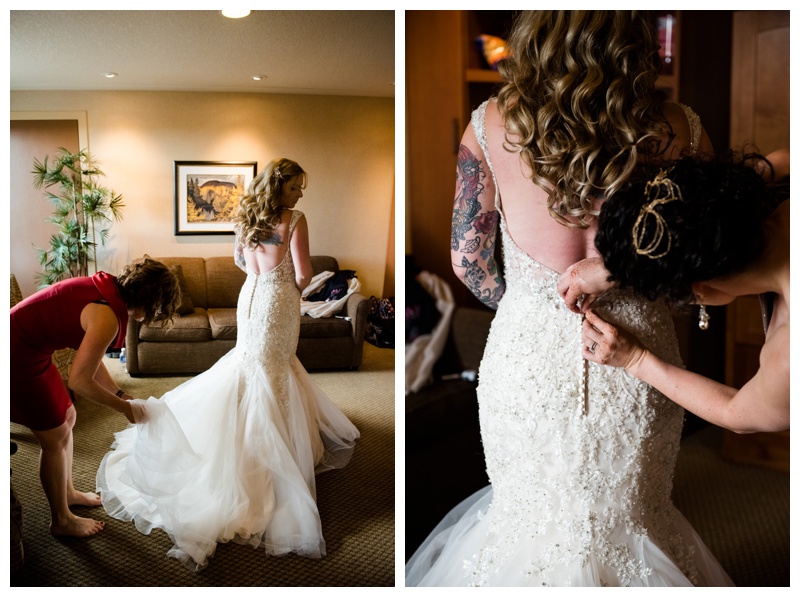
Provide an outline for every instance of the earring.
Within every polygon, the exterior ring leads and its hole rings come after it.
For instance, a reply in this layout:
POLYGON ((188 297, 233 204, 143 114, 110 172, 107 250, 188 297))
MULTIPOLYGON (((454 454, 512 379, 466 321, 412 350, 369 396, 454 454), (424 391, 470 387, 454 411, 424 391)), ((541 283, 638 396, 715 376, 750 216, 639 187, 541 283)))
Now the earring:
POLYGON ((701 330, 707 330, 709 326, 709 320, 710 318, 706 310, 705 306, 701 304, 699 312, 699 321, 698 325, 701 330))

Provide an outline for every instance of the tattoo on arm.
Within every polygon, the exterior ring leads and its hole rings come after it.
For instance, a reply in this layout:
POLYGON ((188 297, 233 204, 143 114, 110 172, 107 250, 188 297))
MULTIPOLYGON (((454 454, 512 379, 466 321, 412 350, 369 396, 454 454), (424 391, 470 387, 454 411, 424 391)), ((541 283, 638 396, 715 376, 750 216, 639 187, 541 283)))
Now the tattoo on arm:
POLYGON ((458 156, 457 173, 458 189, 454 204, 451 234, 451 249, 463 254, 460 266, 465 268, 464 283, 476 297, 492 309, 497 309, 499 301, 505 290, 505 283, 498 270, 494 257, 495 238, 499 216, 498 210, 493 210, 481 212, 480 195, 486 190, 482 181, 486 176, 481 161, 466 146, 461 145, 458 156), (479 252, 479 258, 471 259, 465 255, 474 255, 479 252))
POLYGON ((246 272, 246 262, 244 256, 243 247, 239 241, 238 235, 234 246, 234 259, 235 263, 238 267, 246 272))
MULTIPOLYGON (((454 204, 451 234, 451 247, 454 251, 458 250, 460 241, 466 241, 466 234, 471 230, 480 210, 479 195, 484 191, 484 186, 481 181, 486 175, 482 167, 482 163, 466 146, 461 145, 459 150, 457 166, 457 180, 459 188, 454 204)), ((465 248, 465 252, 471 252, 465 248)))
POLYGON ((477 260, 471 261, 466 257, 462 257, 462 261, 461 265, 466 268, 464 280, 465 284, 475 296, 489 307, 495 310, 498 308, 499 300, 503 296, 505 289, 505 284, 501 276, 497 275, 498 273, 497 267, 493 257, 487 261, 488 275, 494 275, 494 281, 496 285, 492 288, 482 288, 487 276, 487 272, 480 267, 477 260))

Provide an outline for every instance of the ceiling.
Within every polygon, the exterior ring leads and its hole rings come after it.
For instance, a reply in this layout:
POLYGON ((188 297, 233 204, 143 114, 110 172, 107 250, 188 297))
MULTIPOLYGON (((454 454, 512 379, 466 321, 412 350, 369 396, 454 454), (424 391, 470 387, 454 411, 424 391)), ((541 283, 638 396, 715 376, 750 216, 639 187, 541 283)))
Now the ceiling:
POLYGON ((395 58, 394 11, 252 11, 248 17, 228 20, 217 11, 40 11, 18 10, 10 12, 10 90, 144 90, 307 94, 394 97, 395 58), (253 81, 253 75, 267 75, 262 81, 253 81), (103 77, 106 72, 118 73, 116 78, 103 77))

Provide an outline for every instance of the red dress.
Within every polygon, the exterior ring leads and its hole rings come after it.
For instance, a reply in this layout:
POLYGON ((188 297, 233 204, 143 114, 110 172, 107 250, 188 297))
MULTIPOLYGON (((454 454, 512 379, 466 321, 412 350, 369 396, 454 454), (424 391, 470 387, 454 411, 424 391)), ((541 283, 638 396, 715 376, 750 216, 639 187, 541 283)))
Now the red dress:
POLYGON ((65 421, 67 408, 72 404, 59 372, 52 361, 52 352, 65 348, 78 349, 85 334, 80 323, 81 312, 89 303, 98 302, 106 303, 115 311, 120 327, 113 346, 119 349, 124 343, 128 317, 127 308, 120 295, 115 277, 102 271, 92 276, 72 278, 58 282, 26 298, 11 309, 10 330, 10 420, 34 430, 48 430, 58 427, 65 421))

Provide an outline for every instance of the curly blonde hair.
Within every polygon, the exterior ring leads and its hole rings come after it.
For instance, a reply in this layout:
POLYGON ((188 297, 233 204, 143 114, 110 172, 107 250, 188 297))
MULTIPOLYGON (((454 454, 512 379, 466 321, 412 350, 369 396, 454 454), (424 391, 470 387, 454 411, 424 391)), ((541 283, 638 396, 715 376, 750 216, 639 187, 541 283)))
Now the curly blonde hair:
POLYGON ((301 176, 300 184, 301 188, 305 188, 308 181, 307 173, 294 161, 284 158, 279 158, 270 162, 252 181, 247 192, 240 200, 234 223, 239 239, 243 246, 254 248, 272 230, 280 223, 281 215, 284 208, 280 202, 284 186, 287 181, 296 176, 301 176))
POLYGON ((510 39, 511 57, 501 62, 499 68, 505 82, 498 94, 498 106, 506 125, 506 149, 520 153, 531 169, 533 182, 549 193, 548 210, 555 220, 569 227, 586 228, 596 215, 591 202, 598 194, 613 195, 631 174, 640 156, 647 152, 647 140, 659 136, 659 122, 665 122, 660 108, 666 96, 655 88, 660 66, 657 37, 653 19, 639 11, 525 11, 517 17, 510 39))
POLYGON ((144 257, 126 265, 117 277, 117 282, 121 296, 128 309, 143 309, 145 316, 142 324, 148 324, 156 320, 162 321, 162 327, 168 327, 172 325, 174 316, 180 303, 180 285, 176 274, 162 263, 144 254, 144 257))

